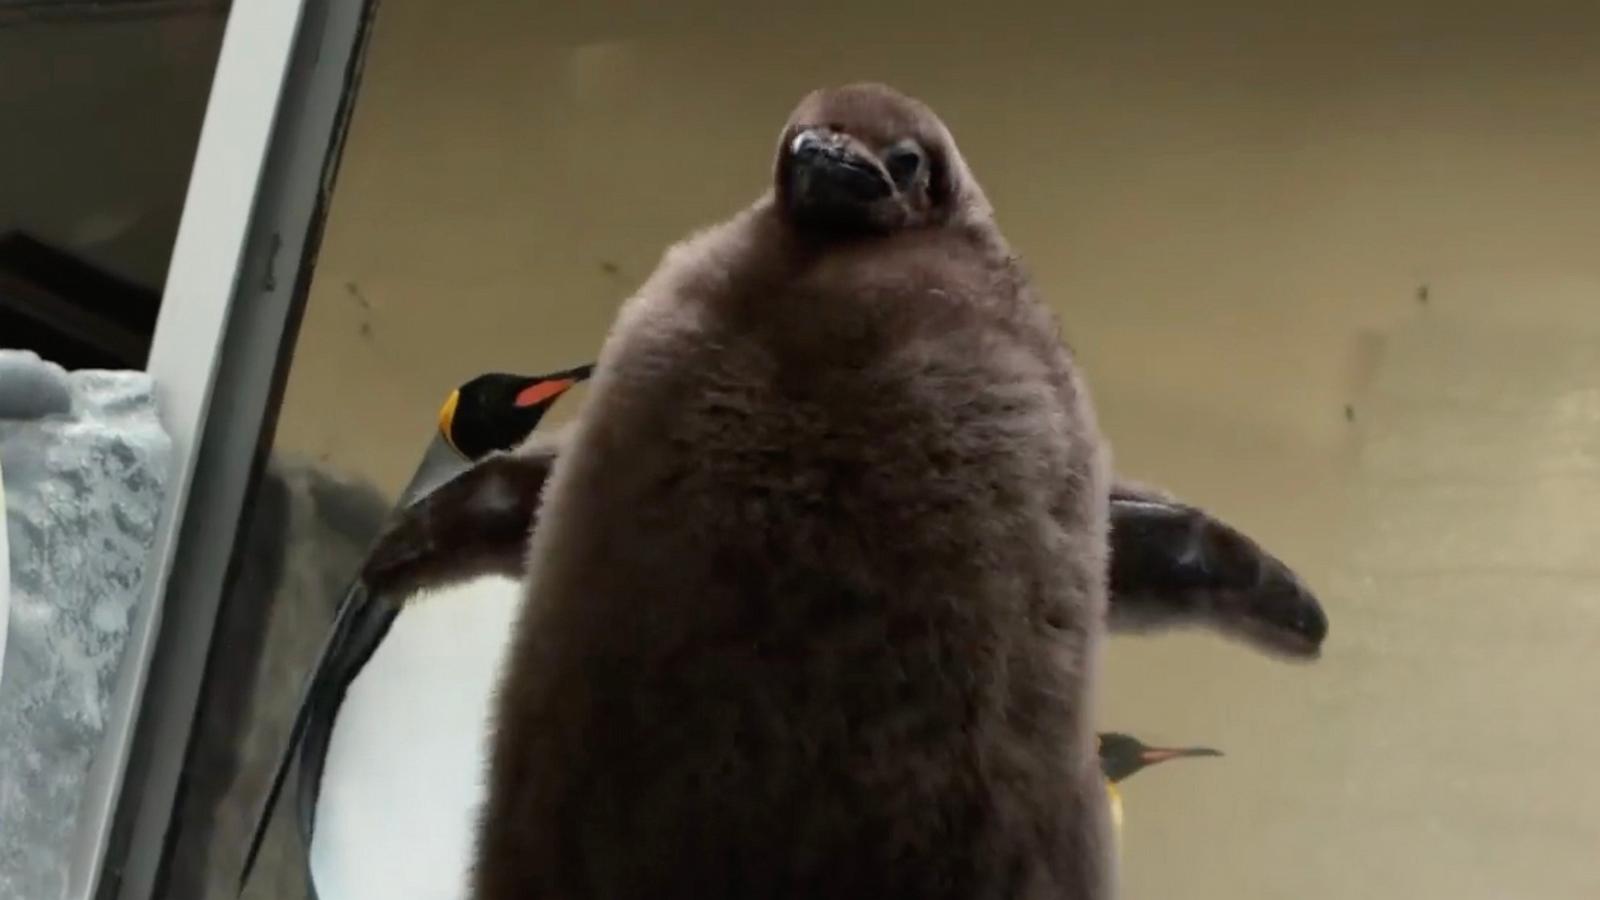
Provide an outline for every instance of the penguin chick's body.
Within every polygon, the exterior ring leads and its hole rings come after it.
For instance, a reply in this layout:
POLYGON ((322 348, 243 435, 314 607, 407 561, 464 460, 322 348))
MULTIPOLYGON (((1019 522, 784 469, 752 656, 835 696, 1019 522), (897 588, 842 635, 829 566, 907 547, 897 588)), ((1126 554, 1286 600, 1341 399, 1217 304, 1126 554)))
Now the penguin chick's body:
POLYGON ((1108 461, 1083 384, 1044 305, 1034 297, 947 132, 928 109, 883 87, 858 86, 808 96, 783 132, 774 191, 731 220, 680 243, 618 316, 531 544, 527 594, 497 702, 495 738, 475 873, 479 900, 611 898, 1103 898, 1112 892, 1111 832, 1091 721, 1105 603, 1108 461))

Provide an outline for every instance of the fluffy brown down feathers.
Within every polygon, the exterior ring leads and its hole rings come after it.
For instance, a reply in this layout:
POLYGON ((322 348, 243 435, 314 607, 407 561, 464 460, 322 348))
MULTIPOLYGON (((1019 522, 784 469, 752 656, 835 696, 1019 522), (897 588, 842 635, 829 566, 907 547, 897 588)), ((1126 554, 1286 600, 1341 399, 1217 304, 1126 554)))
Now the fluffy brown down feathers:
POLYGON ((882 86, 858 85, 806 97, 782 133, 774 190, 730 220, 679 243, 617 317, 571 445, 556 464, 530 551, 528 597, 500 695, 474 892, 480 898, 1102 898, 1112 889, 1106 804, 1090 723, 1105 604, 1108 460, 1084 386, 1047 310, 1034 296, 946 129, 927 108, 882 86))

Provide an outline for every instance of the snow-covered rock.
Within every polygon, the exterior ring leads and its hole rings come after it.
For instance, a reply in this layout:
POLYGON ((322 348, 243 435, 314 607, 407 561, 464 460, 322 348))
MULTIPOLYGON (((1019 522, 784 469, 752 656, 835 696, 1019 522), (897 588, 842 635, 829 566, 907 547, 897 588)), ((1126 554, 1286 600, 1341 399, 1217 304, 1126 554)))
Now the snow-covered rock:
POLYGON ((152 380, 143 372, 86 371, 67 373, 30 353, 0 350, 0 469, 3 473, 10 568, 10 627, 0 680, 0 900, 56 900, 63 895, 87 776, 101 743, 109 713, 108 702, 121 672, 130 625, 145 596, 151 549, 171 469, 171 442, 158 420, 152 380))

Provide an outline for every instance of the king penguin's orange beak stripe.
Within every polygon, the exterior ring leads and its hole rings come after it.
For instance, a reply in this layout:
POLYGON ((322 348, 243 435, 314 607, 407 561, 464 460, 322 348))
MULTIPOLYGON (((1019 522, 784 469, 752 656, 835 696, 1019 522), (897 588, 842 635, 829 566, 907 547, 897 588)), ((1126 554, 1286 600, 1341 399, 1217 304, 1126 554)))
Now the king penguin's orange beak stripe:
POLYGON ((567 378, 542 381, 528 387, 519 392, 514 400, 514 406, 521 408, 532 406, 552 399, 574 386, 575 380, 567 378))
POLYGON ((452 436, 453 420, 459 401, 459 390, 452 390, 439 411, 438 420, 439 431, 448 445, 460 455, 460 449, 456 445, 452 436))
POLYGON ((1156 748, 1152 747, 1145 750, 1140 756, 1140 760, 1146 765, 1151 765, 1177 758, 1212 756, 1221 756, 1221 752, 1205 747, 1179 748, 1156 748))

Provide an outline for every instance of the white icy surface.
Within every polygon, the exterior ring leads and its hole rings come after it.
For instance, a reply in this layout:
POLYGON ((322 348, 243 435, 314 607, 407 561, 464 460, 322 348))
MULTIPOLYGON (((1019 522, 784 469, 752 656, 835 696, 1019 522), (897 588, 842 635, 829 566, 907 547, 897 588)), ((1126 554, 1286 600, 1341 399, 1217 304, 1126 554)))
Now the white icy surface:
POLYGON ((10 593, 9 552, 7 529, 4 525, 5 495, 3 480, 3 461, 0 461, 0 688, 3 688, 4 664, 6 639, 9 623, 9 599, 10 593))
POLYGON ((0 900, 55 900, 63 895, 86 777, 101 742, 135 607, 143 598, 143 581, 171 464, 171 445, 157 417, 151 378, 143 372, 84 371, 68 374, 30 354, 0 350, 0 405, 9 404, 12 416, 0 407, 0 465, 3 469, 11 569, 10 629, 0 686, 0 900), (62 412, 49 387, 64 378, 70 393, 70 409, 62 412))

